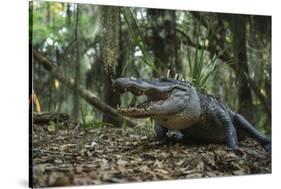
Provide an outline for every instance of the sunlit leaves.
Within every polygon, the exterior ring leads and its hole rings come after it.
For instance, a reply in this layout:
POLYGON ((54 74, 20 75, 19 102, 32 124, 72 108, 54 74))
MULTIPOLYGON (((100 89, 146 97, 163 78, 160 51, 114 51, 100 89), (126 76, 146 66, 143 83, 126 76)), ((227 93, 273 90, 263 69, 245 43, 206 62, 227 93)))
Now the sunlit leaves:
POLYGON ((59 80, 55 79, 53 80, 54 86, 57 90, 60 86, 60 84, 59 80))
POLYGON ((35 112, 41 112, 41 108, 40 101, 38 97, 34 91, 33 90, 31 97, 30 101, 31 99, 30 103, 33 103, 35 106, 35 112))

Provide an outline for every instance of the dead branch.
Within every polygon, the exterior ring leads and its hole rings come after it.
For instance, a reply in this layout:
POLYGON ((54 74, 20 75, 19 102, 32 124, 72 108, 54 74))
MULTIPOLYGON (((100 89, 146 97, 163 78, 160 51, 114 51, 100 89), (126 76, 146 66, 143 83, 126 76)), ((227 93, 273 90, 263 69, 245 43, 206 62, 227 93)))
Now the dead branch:
MULTIPOLYGON (((118 114, 116 110, 102 101, 88 90, 84 89, 80 86, 79 85, 78 90, 79 94, 84 100, 98 109, 104 113, 110 114, 114 118, 121 121, 125 121, 128 126, 131 127, 135 127, 136 123, 129 119, 118 114)), ((56 65, 50 60, 35 50, 33 50, 33 58, 37 61, 35 62, 41 65, 48 71, 52 74, 59 80, 72 90, 74 87, 74 80, 63 75, 56 65)))

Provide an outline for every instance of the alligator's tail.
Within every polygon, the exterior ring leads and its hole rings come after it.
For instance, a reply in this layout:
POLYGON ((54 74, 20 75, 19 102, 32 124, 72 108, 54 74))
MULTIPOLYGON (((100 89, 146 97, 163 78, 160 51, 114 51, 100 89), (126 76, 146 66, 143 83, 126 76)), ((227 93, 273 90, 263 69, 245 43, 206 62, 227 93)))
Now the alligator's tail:
POLYGON ((266 151, 271 153, 271 140, 263 134, 256 130, 254 126, 247 121, 243 116, 235 112, 231 112, 233 118, 234 124, 236 127, 240 128, 246 132, 249 136, 256 140, 263 146, 266 151))

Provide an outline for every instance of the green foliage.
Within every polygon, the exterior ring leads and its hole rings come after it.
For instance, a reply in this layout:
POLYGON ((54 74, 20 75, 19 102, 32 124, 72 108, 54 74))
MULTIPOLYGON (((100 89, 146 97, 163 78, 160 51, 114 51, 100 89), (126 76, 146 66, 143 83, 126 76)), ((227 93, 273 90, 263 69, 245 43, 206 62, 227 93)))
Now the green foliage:
MULTIPOLYGON (((137 23, 137 21, 130 9, 131 8, 123 8, 122 10, 122 14, 124 17, 124 18, 129 30, 129 32, 135 44, 140 50, 143 56, 142 57, 143 63, 144 63, 150 67, 151 69, 157 73, 159 73, 159 70, 156 68, 152 57, 149 53, 147 49, 144 44, 144 40, 137 23)), ((126 69, 126 66, 125 67, 126 69)))
POLYGON ((53 45, 56 41, 61 44, 61 43, 69 41, 68 40, 68 36, 63 33, 62 30, 65 26, 65 18, 59 14, 63 13, 64 9, 61 3, 37 2, 31 7, 30 8, 30 13, 29 15, 32 20, 32 25, 33 26, 28 29, 32 30, 33 44, 41 44, 49 38, 50 39, 54 41, 53 45), (49 13, 49 16, 45 16, 48 15, 49 13))
POLYGON ((208 60, 207 58, 207 60, 203 58, 205 53, 204 50, 195 49, 195 54, 194 59, 191 58, 191 54, 189 49, 187 55, 189 69, 188 70, 188 74, 189 80, 191 80, 194 85, 204 90, 210 89, 212 87, 217 69, 217 56, 214 56, 212 59, 208 60))
POLYGON ((112 124, 101 121, 97 118, 95 112, 87 110, 88 111, 84 111, 82 105, 81 107, 81 119, 82 121, 81 126, 84 128, 94 128, 108 126, 112 126, 110 127, 114 126, 112 124))
MULTIPOLYGON (((213 85, 218 66, 218 58, 223 52, 224 51, 219 52, 219 54, 209 58, 207 51, 208 45, 208 40, 206 36, 203 40, 203 44, 199 49, 200 41, 200 34, 197 29, 196 38, 196 47, 193 52, 191 47, 186 47, 185 58, 185 60, 188 64, 188 69, 186 69, 187 73, 188 80, 190 80, 195 86, 204 90, 206 90, 211 89, 212 85, 213 85)), ((207 34, 205 35, 208 35, 208 31, 207 34)))

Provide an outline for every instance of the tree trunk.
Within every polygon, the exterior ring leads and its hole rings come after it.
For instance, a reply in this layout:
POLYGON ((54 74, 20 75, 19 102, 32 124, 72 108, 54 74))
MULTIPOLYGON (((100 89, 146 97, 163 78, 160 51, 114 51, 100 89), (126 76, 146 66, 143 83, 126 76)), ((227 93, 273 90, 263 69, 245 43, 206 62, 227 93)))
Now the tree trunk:
MULTIPOLYGON (((152 31, 152 34, 148 40, 149 47, 153 53, 155 60, 155 64, 158 69, 162 73, 168 68, 174 73, 181 70, 181 65, 177 63, 177 47, 176 30, 176 26, 175 17, 175 11, 167 10, 152 9, 148 9, 148 19, 150 19, 152 31)), ((153 74, 156 75, 155 71, 153 74)))
POLYGON ((235 61, 234 60, 235 63, 231 65, 235 72, 237 79, 238 92, 238 96, 239 106, 238 111, 245 116, 248 120, 253 121, 253 117, 252 112, 253 109, 251 92, 249 83, 247 78, 249 74, 247 60, 246 36, 246 22, 247 17, 243 15, 235 15, 231 17, 231 27, 233 38, 233 53, 235 61))
POLYGON ((69 28, 71 24, 71 20, 72 14, 70 8, 70 3, 67 3, 66 14, 66 18, 65 23, 66 21, 66 26, 69 28))
POLYGON ((48 28, 50 25, 51 17, 50 4, 49 2, 45 2, 47 3, 46 12, 46 21, 48 28))
POLYGON ((72 113, 73 119, 77 122, 79 121, 80 105, 80 100, 79 93, 78 89, 80 85, 80 53, 79 48, 80 50, 79 43, 79 5, 77 5, 77 9, 75 31, 75 41, 76 46, 75 51, 76 55, 75 66, 74 88, 73 91, 73 108, 72 113))
POLYGON ((176 70, 176 72, 178 72, 182 74, 186 73, 185 72, 185 70, 183 70, 183 64, 182 66, 180 59, 179 61, 178 52, 178 47, 177 30, 177 21, 176 12, 174 9, 172 12, 171 10, 172 22, 172 36, 171 41, 173 44, 173 60, 174 58, 173 62, 175 66, 176 70))
MULTIPOLYGON (((120 76, 121 73, 118 74, 116 71, 117 67, 122 70, 122 59, 120 62, 119 54, 120 56, 119 49, 126 48, 119 45, 122 44, 122 40, 120 40, 121 36, 120 17, 120 7, 111 7, 105 6, 107 7, 103 7, 103 16, 105 32, 103 38, 104 41, 103 46, 103 62, 105 74, 106 75, 104 83, 104 101, 112 107, 116 107, 120 102, 120 96, 112 90, 112 79, 116 77, 120 76)), ((121 127, 123 123, 119 120, 113 119, 111 115, 107 114, 103 114, 103 121, 111 124, 117 127, 121 127)))

